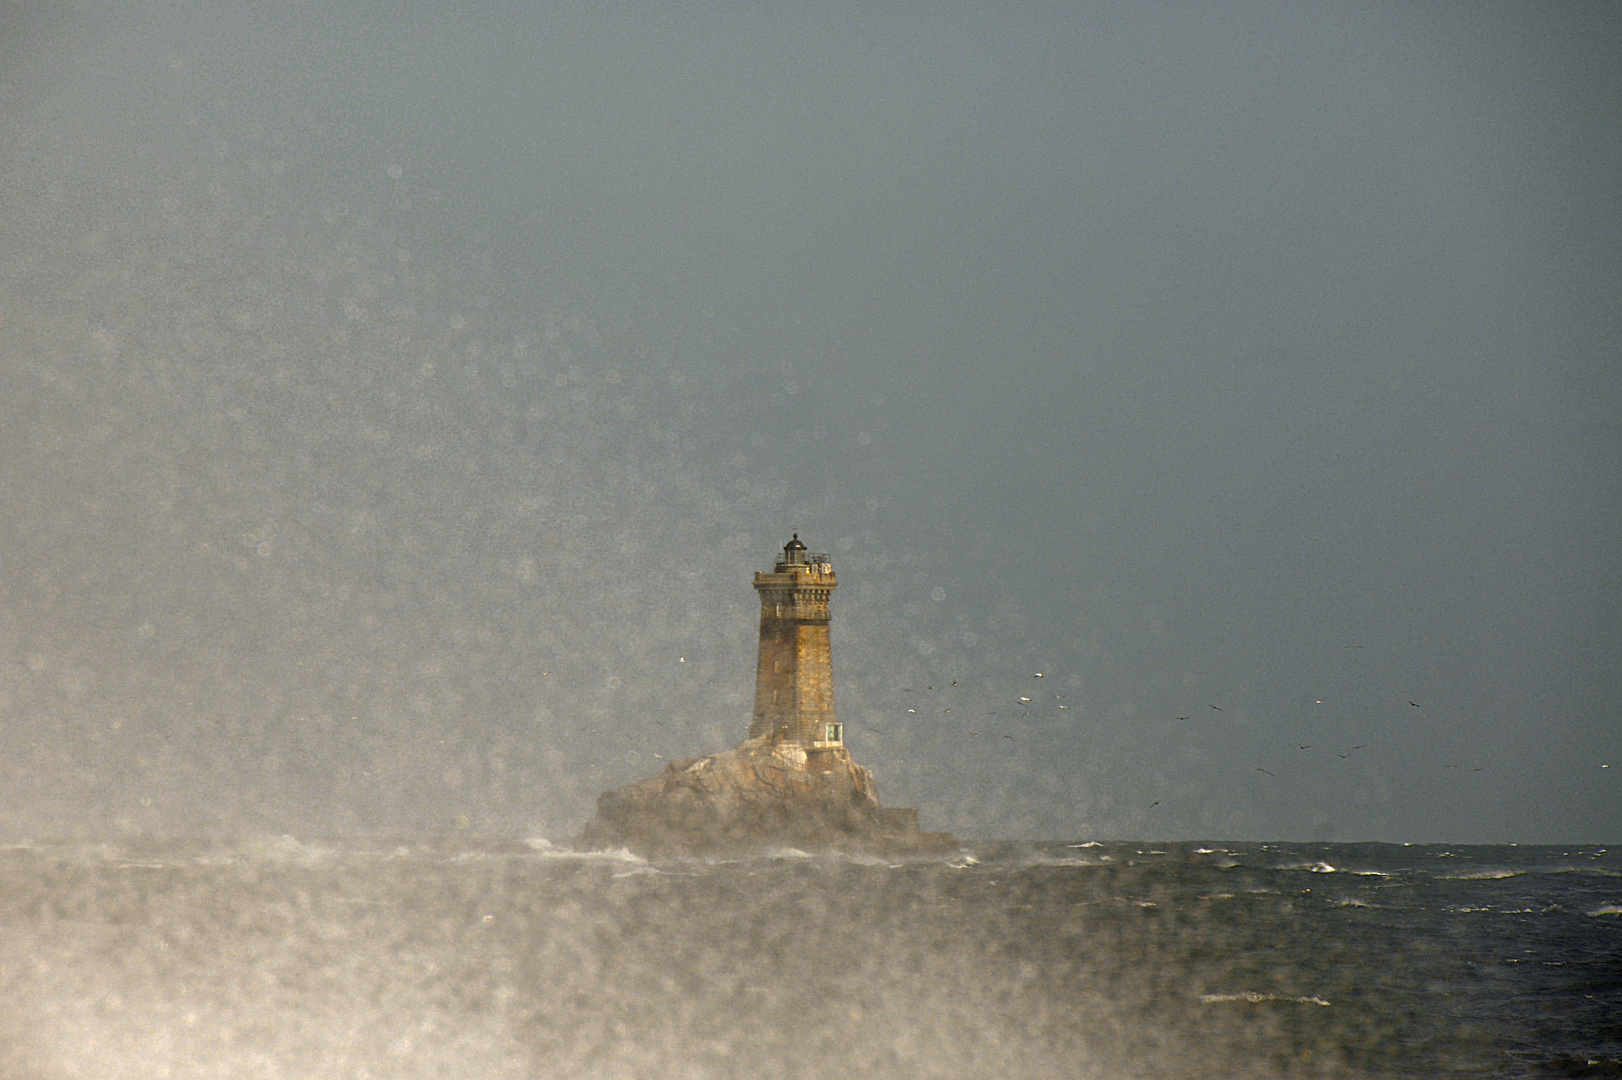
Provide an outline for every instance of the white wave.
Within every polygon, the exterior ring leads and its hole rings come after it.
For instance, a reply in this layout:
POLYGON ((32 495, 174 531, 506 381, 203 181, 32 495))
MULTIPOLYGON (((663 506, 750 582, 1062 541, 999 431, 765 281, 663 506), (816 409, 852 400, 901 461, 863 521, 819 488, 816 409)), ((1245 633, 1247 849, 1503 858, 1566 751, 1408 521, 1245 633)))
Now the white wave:
POLYGON ((647 865, 647 860, 623 847, 609 850, 579 851, 555 846, 545 839, 537 837, 527 839, 523 842, 534 852, 535 857, 548 860, 566 861, 613 862, 647 865))
POLYGON ((242 853, 245 858, 281 863, 296 863, 307 865, 326 859, 338 854, 336 850, 302 842, 292 835, 284 834, 277 837, 263 837, 250 840, 244 844, 242 853))
POLYGON ((1075 849, 1096 848, 1104 846, 1100 842, 1094 841, 1090 841, 1082 843, 1070 844, 1065 846, 1075 849))
POLYGON ((1209 1004, 1227 1002, 1246 1002, 1250 1003, 1277 1002, 1285 1002, 1323 1006, 1328 1006, 1332 1003, 1315 995, 1307 996, 1291 996, 1249 991, 1227 994, 1203 994, 1199 997, 1202 1004, 1209 1004))
POLYGON ((953 860, 947 863, 947 866, 954 869, 964 869, 972 866, 979 865, 979 860, 972 855, 963 853, 953 860))
POLYGON ((630 864, 624 869, 614 872, 611 876, 616 879, 621 879, 634 876, 653 875, 658 875, 662 873, 658 868, 646 863, 630 864))
POLYGON ((1499 868, 1484 870, 1437 876, 1442 880, 1458 880, 1462 881, 1481 880, 1501 880, 1521 876, 1527 871, 1499 868))
POLYGON ((892 863, 888 860, 875 855, 863 852, 855 852, 853 853, 839 853, 839 858, 855 865, 873 867, 881 866, 892 869, 901 868, 905 863, 892 863))
POLYGON ((1597 908, 1585 914, 1595 917, 1602 916, 1622 916, 1622 903, 1613 903, 1611 904, 1604 904, 1597 908))
POLYGON ((1083 857, 1066 858, 1065 857, 1038 857, 1019 865, 1024 866, 1057 867, 1097 867, 1107 860, 1107 856, 1096 859, 1083 857))

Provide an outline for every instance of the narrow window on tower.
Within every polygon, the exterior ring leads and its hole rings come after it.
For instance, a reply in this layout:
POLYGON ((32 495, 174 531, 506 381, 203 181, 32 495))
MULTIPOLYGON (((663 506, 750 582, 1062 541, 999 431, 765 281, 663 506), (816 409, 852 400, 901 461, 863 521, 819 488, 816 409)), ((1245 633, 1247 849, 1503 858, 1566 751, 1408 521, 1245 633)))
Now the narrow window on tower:
POLYGON ((842 724, 836 723, 831 723, 826 725, 826 741, 833 743, 838 743, 842 741, 842 724))

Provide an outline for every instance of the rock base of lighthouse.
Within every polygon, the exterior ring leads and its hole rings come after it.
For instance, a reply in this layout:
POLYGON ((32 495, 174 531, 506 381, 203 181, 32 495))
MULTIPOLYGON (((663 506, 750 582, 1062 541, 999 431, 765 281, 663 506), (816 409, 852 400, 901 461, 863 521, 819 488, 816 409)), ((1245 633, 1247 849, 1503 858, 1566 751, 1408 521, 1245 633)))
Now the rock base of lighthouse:
POLYGON ((869 770, 853 762, 844 746, 807 747, 758 737, 716 755, 671 762, 662 773, 600 795, 597 812, 575 844, 582 850, 625 848, 646 857, 743 853, 776 847, 890 854, 924 854, 954 849, 951 835, 919 831, 916 810, 882 808, 869 770))

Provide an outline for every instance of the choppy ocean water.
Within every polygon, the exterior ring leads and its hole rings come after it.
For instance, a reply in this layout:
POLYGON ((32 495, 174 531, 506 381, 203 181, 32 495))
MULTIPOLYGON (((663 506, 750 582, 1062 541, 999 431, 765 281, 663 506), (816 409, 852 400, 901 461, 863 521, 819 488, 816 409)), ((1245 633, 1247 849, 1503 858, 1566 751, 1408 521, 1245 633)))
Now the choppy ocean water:
POLYGON ((287 838, 230 845, 22 845, 0 851, 0 1077, 530 1078, 577 1077, 1490 1077, 1622 1075, 1622 856, 1599 848, 1244 844, 970 844, 949 858, 889 861, 785 852, 742 861, 648 863, 628 855, 572 855, 545 844, 322 846, 287 838))

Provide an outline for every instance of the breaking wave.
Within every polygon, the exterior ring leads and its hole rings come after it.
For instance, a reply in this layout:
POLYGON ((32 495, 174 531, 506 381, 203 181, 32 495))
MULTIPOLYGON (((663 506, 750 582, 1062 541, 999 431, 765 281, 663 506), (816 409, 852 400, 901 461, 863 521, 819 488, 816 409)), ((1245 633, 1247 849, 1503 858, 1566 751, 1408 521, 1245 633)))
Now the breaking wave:
POLYGON ((1250 991, 1222 994, 1200 994, 1200 1001, 1204 1004, 1231 1002, 1261 1003, 1266 1002, 1283 1002, 1329 1006, 1331 1002, 1315 995, 1309 996, 1292 996, 1250 991))

